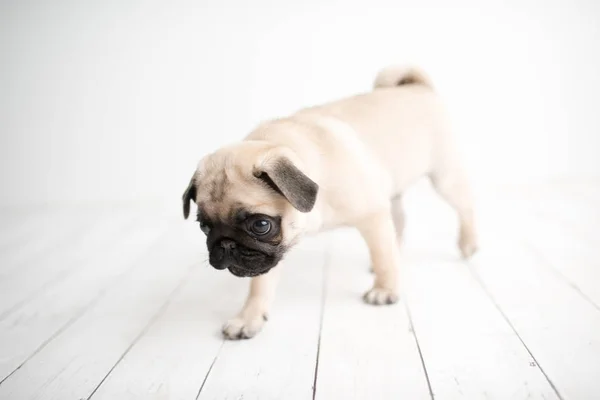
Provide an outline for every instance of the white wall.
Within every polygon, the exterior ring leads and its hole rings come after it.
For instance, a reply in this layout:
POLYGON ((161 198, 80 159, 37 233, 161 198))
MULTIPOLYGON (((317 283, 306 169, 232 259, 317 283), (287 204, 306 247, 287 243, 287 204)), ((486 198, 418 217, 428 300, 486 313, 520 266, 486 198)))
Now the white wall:
POLYGON ((416 63, 427 69, 452 110, 471 174, 476 183, 495 182, 600 174, 597 156, 600 149, 600 3, 593 0, 517 1, 372 0, 368 1, 239 1, 26 1, 2 1, 0 5, 0 138, 1 204, 148 199, 167 199, 176 205, 199 157, 222 144, 242 138, 259 120, 280 115, 308 105, 367 90, 380 66, 398 62, 416 63))

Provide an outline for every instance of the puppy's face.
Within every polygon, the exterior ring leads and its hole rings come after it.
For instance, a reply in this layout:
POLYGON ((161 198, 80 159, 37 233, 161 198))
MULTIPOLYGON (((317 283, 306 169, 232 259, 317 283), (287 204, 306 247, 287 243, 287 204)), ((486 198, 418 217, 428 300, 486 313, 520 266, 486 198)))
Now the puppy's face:
POLYGON ((290 150, 261 142, 246 141, 223 148, 201 160, 183 196, 184 217, 188 219, 191 200, 197 204, 197 220, 202 231, 205 235, 210 264, 217 269, 227 269, 233 274, 240 277, 251 277, 265 273, 277 265, 302 234, 308 212, 313 208, 319 187, 299 169, 290 150))

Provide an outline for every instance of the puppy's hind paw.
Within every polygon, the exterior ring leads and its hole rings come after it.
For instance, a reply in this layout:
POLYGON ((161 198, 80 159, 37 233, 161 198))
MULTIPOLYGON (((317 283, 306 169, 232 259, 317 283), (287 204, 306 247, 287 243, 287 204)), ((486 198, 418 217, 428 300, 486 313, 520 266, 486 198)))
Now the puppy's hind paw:
POLYGON ((399 299, 398 294, 394 290, 383 288, 379 288, 375 287, 370 290, 364 294, 363 299, 367 304, 376 305, 387 305, 396 303, 399 299))
POLYGON ((461 237, 458 243, 459 248, 462 256, 462 258, 466 260, 470 258, 478 251, 478 247, 477 243, 475 239, 471 237, 461 237))
POLYGON ((239 317, 231 319, 224 324, 222 328, 222 332, 225 338, 230 340, 249 339, 253 337, 260 332, 267 319, 267 315, 261 315, 254 318, 248 319, 241 318, 239 317))

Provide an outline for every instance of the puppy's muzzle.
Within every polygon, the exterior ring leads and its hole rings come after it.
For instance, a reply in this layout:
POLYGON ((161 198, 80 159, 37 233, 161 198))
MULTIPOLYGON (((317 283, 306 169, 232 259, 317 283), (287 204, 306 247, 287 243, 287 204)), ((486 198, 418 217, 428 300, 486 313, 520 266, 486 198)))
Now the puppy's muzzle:
POLYGON ((210 258, 209 262, 215 269, 222 270, 227 268, 233 264, 234 257, 233 252, 236 248, 236 242, 230 239, 224 239, 215 244, 214 247, 210 253, 210 258))
POLYGON ((267 244, 262 244, 249 236, 247 237, 235 230, 223 224, 216 224, 210 231, 207 238, 207 247, 209 251, 209 262, 215 269, 220 270, 228 269, 234 275, 240 277, 250 277, 259 275, 267 272, 279 262, 281 256, 277 254, 272 254, 267 251, 270 246, 267 244), (259 249, 261 245, 267 249, 265 250, 259 249))

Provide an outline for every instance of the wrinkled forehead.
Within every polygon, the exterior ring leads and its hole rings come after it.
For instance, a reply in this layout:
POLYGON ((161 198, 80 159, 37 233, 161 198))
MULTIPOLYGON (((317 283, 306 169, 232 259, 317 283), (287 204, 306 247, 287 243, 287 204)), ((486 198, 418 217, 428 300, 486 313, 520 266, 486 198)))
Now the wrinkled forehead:
POLYGON ((274 193, 251 174, 246 174, 235 169, 222 169, 218 170, 208 171, 197 179, 197 196, 196 201, 199 213, 204 219, 226 221, 234 219, 241 213, 254 214, 265 214, 273 217, 281 215, 285 207, 285 200, 274 193))
POLYGON ((198 188, 197 199, 197 203, 204 202, 219 202, 224 200, 228 189, 229 188, 246 180, 251 171, 244 171, 244 166, 236 165, 233 154, 218 157, 216 154, 207 157, 199 163, 196 173, 196 184, 198 188))
POLYGON ((225 169, 216 169, 212 171, 206 171, 197 178, 197 187, 201 190, 198 190, 197 199, 198 204, 203 203, 217 203, 222 202, 225 198, 227 190, 234 184, 236 180, 239 181, 239 179, 232 179, 231 173, 228 174, 225 169))

